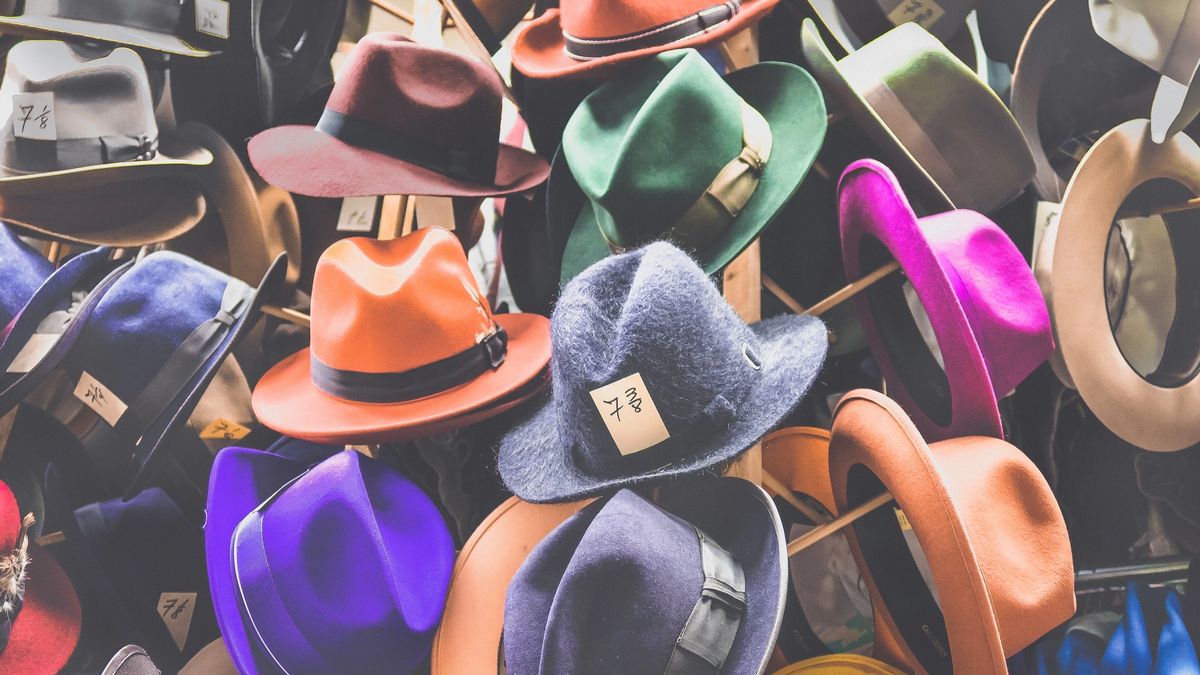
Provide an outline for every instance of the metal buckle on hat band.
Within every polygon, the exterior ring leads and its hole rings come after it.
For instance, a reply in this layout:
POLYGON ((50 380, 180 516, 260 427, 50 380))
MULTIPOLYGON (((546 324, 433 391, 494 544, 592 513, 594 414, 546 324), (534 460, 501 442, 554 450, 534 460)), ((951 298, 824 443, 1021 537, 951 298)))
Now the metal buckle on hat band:
POLYGON ((679 636, 663 675, 706 674, 720 674, 731 651, 746 609, 746 586, 743 568, 734 556, 696 527, 700 545, 702 566, 705 577, 701 593, 679 636))
POLYGON ((584 61, 614 56, 624 53, 663 46, 705 34, 733 19, 740 10, 741 0, 729 0, 721 4, 713 6, 677 20, 632 33, 604 38, 586 38, 574 36, 563 30, 564 45, 563 49, 565 54, 572 59, 584 61))

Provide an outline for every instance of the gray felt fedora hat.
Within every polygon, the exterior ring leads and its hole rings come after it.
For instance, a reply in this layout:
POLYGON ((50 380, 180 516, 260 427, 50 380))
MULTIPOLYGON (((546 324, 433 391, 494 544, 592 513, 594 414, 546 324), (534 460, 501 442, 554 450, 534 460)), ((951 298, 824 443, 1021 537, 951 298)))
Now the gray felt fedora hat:
POLYGON ((823 323, 812 316, 782 316, 747 326, 737 315, 694 260, 669 243, 659 242, 597 262, 564 286, 552 316, 552 399, 508 434, 500 443, 498 468, 506 487, 525 501, 540 503, 566 501, 668 478, 716 470, 755 443, 797 405, 821 369, 829 343, 823 323))

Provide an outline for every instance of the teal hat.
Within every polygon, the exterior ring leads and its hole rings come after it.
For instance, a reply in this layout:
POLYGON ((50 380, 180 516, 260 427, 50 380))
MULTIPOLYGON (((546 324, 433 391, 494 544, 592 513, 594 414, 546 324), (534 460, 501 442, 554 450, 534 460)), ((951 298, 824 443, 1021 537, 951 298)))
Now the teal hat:
POLYGON ((757 64, 721 77, 697 51, 689 49, 663 53, 638 64, 590 94, 568 121, 560 148, 553 161, 547 189, 547 221, 552 232, 567 233, 560 274, 563 282, 611 253, 624 251, 657 240, 670 240, 696 257, 708 275, 719 271, 749 245, 785 205, 806 175, 823 141, 827 124, 824 102, 813 77, 795 65, 771 62, 757 64))

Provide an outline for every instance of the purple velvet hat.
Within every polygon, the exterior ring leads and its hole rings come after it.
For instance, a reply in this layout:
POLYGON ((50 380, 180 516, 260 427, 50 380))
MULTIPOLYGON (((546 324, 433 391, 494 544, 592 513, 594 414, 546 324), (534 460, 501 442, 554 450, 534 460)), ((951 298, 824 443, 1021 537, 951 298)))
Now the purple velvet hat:
POLYGON ((504 618, 503 650, 506 672, 512 675, 572 673, 674 674, 763 673, 779 631, 786 590, 787 561, 782 527, 774 504, 758 486, 739 478, 706 478, 669 484, 662 489, 658 506, 628 489, 593 502, 559 526, 534 548, 508 587, 504 618))
POLYGON ((454 559, 454 546, 448 529, 434 502, 404 476, 388 466, 353 451, 343 451, 313 466, 273 453, 229 447, 217 454, 210 480, 205 533, 208 574, 218 625, 240 673, 312 673, 409 672, 427 656, 443 610, 454 559))
POLYGON ((839 183, 839 215, 844 263, 848 279, 857 279, 894 259, 904 273, 887 276, 855 297, 857 311, 893 398, 905 409, 926 439, 935 440, 968 435, 1004 436, 997 403, 1049 356, 1053 348, 1048 311, 1030 267, 1008 236, 987 217, 970 210, 956 210, 917 219, 892 171, 875 160, 860 160, 848 166, 839 183))

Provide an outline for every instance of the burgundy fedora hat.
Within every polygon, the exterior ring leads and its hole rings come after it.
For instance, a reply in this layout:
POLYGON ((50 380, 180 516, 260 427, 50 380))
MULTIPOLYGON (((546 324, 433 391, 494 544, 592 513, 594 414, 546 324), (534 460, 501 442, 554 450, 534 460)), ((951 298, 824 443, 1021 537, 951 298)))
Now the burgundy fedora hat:
POLYGON ((366 35, 348 56, 317 125, 285 125, 258 133, 249 142, 249 156, 257 172, 270 183, 291 192, 314 197, 340 197, 401 194, 470 197, 498 196, 522 192, 544 182, 549 170, 547 162, 531 152, 499 143, 503 83, 494 69, 479 60, 444 49, 423 46, 399 34, 380 32, 366 35))

